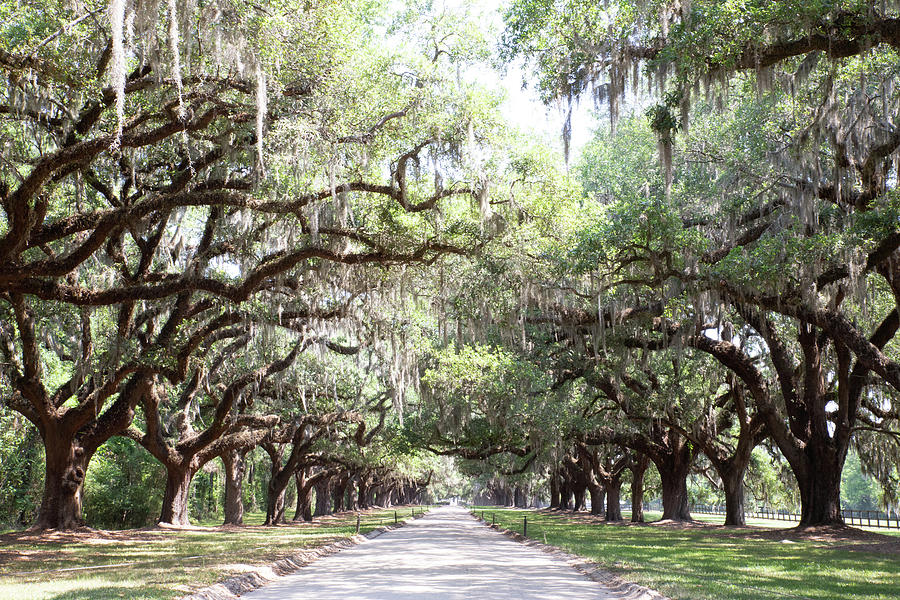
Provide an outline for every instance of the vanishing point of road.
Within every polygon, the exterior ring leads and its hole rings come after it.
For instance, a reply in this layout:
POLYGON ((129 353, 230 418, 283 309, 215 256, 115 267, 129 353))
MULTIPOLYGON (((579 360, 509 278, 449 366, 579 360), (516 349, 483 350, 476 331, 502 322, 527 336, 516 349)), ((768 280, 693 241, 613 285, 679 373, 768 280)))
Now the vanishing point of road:
POLYGON ((467 599, 490 600, 530 600, 534 599, 575 600, 623 598, 601 584, 589 579, 558 558, 511 540, 478 522, 461 507, 441 507, 397 529, 333 555, 321 559, 269 585, 243 596, 248 600, 293 600, 306 599, 329 600, 458 600, 467 599))

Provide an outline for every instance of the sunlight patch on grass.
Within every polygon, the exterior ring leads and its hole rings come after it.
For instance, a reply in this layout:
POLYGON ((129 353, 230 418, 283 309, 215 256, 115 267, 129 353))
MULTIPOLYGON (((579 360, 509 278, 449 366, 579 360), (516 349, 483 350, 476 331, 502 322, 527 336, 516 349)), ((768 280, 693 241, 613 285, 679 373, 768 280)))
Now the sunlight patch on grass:
POLYGON ((24 598, 51 598, 55 600, 70 600, 83 599, 100 600, 124 598, 162 598, 158 595, 144 595, 138 588, 140 583, 133 581, 123 581, 117 577, 88 577, 70 580, 23 583, 16 583, 0 585, 0 600, 20 600, 24 598))

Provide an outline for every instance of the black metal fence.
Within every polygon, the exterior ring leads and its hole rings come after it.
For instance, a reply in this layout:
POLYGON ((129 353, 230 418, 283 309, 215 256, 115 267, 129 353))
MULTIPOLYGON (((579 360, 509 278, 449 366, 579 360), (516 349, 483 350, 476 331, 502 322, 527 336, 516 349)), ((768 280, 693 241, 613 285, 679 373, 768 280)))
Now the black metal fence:
MULTIPOLYGON (((841 511, 844 521, 848 525, 882 528, 900 529, 900 514, 894 511, 887 513, 883 511, 846 509, 841 511)), ((745 511, 745 517, 792 522, 799 522, 802 515, 782 509, 772 509, 764 507, 745 511)), ((708 506, 703 505, 691 507, 691 512, 699 514, 725 515, 725 507, 717 506, 708 506)))

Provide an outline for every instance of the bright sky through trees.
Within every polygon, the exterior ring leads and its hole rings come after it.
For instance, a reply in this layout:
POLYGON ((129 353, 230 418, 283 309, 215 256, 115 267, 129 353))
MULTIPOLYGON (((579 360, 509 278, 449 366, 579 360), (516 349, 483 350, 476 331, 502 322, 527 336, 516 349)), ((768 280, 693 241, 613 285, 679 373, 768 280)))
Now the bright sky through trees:
MULTIPOLYGON (((541 101, 533 85, 528 85, 528 77, 520 59, 501 65, 496 56, 496 46, 492 49, 495 54, 491 64, 484 64, 466 73, 489 89, 503 89, 507 97, 501 107, 502 113, 509 123, 531 136, 538 136, 556 148, 562 148, 561 137, 567 106, 563 102, 550 107, 541 101)), ((473 21, 479 25, 490 40, 497 40, 504 27, 502 11, 507 2, 499 2, 488 0, 437 0, 432 4, 436 9, 457 12, 467 12, 479 16, 473 21)), ((573 118, 577 125, 572 132, 570 161, 577 160, 581 150, 591 137, 593 129, 599 124, 595 116, 595 108, 590 101, 576 103, 573 118)), ((602 112, 606 107, 595 107, 602 112)))

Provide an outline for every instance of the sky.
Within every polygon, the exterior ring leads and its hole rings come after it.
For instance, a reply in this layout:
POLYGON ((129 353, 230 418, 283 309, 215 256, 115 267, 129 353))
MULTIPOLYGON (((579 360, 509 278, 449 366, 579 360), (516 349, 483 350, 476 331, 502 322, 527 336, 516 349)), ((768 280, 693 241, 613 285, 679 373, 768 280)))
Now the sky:
MULTIPOLYGON (((531 87, 523 88, 523 82, 529 79, 527 68, 520 60, 513 64, 508 65, 504 74, 485 64, 474 73, 474 78, 490 88, 498 87, 506 91, 506 99, 501 108, 503 116, 511 123, 524 131, 534 131, 555 147, 562 148, 562 131, 565 115, 562 107, 544 105, 531 87)), ((497 40, 503 29, 502 9, 508 3, 494 0, 436 0, 435 8, 445 7, 450 11, 469 11, 482 17, 480 21, 488 33, 488 37, 497 40)), ((593 132, 600 124, 589 102, 583 101, 576 106, 573 113, 572 134, 570 148, 570 164, 576 160, 581 150, 591 138, 593 132)))
MULTIPOLYGON (((499 76, 502 87, 506 90, 507 98, 502 107, 503 116, 523 130, 535 129, 557 146, 562 147, 561 137, 565 114, 563 107, 547 107, 540 100, 533 89, 523 89, 522 83, 527 74, 521 64, 511 66, 503 77, 494 71, 495 78, 499 76)), ((580 151, 590 139, 594 130, 598 127, 599 123, 588 102, 581 102, 574 108, 570 149, 570 161, 577 159, 580 151)))

